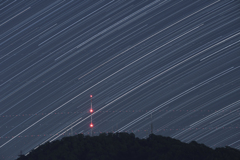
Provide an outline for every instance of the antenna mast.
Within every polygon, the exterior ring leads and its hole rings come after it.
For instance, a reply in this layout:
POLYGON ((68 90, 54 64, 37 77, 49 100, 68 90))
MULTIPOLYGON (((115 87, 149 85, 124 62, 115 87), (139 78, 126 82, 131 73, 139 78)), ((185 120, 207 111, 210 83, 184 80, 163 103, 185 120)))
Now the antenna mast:
POLYGON ((91 129, 91 137, 92 135, 93 126, 92 119, 92 115, 93 111, 92 106, 92 95, 90 95, 91 103, 90 113, 91 115, 91 121, 90 125, 91 129))
POLYGON ((151 114, 151 134, 153 134, 153 129, 152 116, 152 112, 151 114))

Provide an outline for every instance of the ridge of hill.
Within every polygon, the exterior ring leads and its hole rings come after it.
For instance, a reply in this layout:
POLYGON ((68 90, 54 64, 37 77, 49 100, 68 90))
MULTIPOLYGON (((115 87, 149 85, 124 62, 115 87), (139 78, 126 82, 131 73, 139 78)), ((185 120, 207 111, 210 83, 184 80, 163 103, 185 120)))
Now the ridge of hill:
POLYGON ((140 160, 144 159, 155 160, 240 160, 240 151, 230 147, 226 147, 213 149, 208 147, 203 144, 198 144, 197 142, 193 141, 189 143, 184 143, 180 141, 169 137, 165 137, 158 135, 150 134, 147 139, 140 139, 133 134, 123 133, 104 133, 97 136, 84 136, 83 134, 79 134, 75 136, 67 137, 52 142, 48 142, 40 146, 36 149, 31 151, 27 156, 19 155, 19 158, 16 160, 109 160, 125 160, 129 159, 134 160, 140 160))

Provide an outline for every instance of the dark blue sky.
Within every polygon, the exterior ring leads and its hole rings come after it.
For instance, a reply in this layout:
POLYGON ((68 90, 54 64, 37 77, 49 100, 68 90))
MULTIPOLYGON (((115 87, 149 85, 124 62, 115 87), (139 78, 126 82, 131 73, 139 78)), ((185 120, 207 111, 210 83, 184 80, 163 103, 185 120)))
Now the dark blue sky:
POLYGON ((191 1, 187 0, 179 1, 162 0, 156 1, 145 1, 134 0, 130 1, 0 1, 0 159, 15 159, 21 150, 25 154, 43 143, 74 134, 90 134, 90 95, 93 95, 93 122, 94 126, 93 131, 94 136, 104 132, 132 132, 141 138, 145 138, 150 133, 151 113, 154 134, 169 136, 188 143, 193 140, 211 147, 220 147, 228 145, 234 148, 240 149, 240 51, 240 3, 236 1, 191 1))

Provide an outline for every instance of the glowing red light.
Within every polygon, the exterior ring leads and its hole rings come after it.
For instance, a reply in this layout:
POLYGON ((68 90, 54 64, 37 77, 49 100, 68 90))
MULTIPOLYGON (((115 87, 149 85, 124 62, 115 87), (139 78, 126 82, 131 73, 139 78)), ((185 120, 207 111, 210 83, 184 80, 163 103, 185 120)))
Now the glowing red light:
POLYGON ((93 109, 90 109, 90 113, 93 113, 93 109))
POLYGON ((93 126, 92 122, 90 125, 91 129, 93 126))
POLYGON ((92 95, 90 95, 90 98, 92 98, 92 95))

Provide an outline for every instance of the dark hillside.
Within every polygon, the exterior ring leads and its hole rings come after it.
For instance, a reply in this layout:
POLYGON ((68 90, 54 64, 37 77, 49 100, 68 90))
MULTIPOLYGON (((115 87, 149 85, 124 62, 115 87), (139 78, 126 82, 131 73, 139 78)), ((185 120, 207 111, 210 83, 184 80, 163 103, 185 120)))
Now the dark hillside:
POLYGON ((175 139, 169 137, 165 137, 158 135, 151 134, 147 139, 141 139, 137 138, 134 134, 123 133, 107 134, 104 133, 97 136, 92 137, 81 134, 71 137, 66 137, 60 140, 55 141, 51 143, 47 143, 43 145, 32 151, 26 156, 21 155, 17 160, 91 160, 121 160, 125 159, 138 160, 144 159, 159 160, 240 160, 240 151, 229 147, 213 149, 206 146, 198 143, 194 141, 188 144, 175 139))

